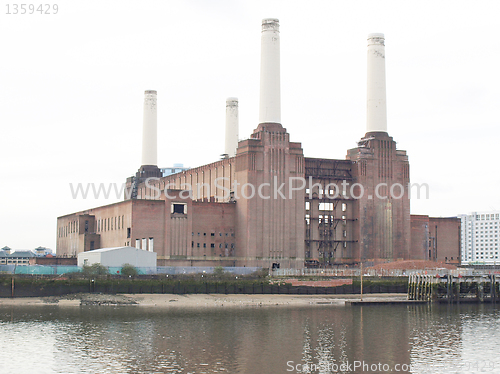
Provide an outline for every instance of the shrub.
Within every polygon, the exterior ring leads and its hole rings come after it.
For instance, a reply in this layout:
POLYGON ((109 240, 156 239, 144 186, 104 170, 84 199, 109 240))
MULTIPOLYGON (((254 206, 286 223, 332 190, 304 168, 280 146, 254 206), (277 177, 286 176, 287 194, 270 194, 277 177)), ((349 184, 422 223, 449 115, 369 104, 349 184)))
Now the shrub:
POLYGON ((221 266, 216 266, 213 271, 213 275, 217 277, 219 277, 223 276, 225 272, 223 267, 221 266))
POLYGON ((108 268, 104 266, 99 263, 95 263, 89 266, 87 265, 83 265, 82 272, 86 277, 88 276, 107 275, 108 273, 108 268))
POLYGON ((121 274, 125 276, 134 277, 135 277, 139 274, 137 268, 132 265, 127 263, 128 264, 123 264, 122 268, 121 269, 121 274))

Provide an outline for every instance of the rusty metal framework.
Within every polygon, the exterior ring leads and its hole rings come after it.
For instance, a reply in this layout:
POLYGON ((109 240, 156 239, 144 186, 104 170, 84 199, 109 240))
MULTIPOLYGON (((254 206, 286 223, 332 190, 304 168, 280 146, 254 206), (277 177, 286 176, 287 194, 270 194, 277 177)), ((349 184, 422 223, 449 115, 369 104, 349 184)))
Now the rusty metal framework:
MULTIPOLYGON (((330 266, 336 263, 336 255, 340 245, 347 247, 347 243, 355 243, 356 240, 348 239, 347 230, 353 226, 349 224, 357 219, 348 218, 346 213, 339 209, 339 204, 352 202, 353 199, 345 195, 341 191, 332 198, 330 192, 323 191, 319 194, 312 191, 306 197, 310 208, 308 217, 306 214, 306 234, 305 238, 306 250, 306 257, 311 258, 317 252, 320 262, 322 266, 330 266), (338 230, 338 224, 345 226, 344 230, 338 230), (329 208, 319 210, 320 203, 324 203, 323 207, 329 208)), ((319 183, 323 188, 329 185, 335 184, 339 186, 343 180, 350 181, 353 179, 351 171, 352 166, 352 162, 348 160, 338 160, 305 158, 305 175, 307 179, 311 177, 315 183, 319 183)))
POLYGON ((351 168, 353 163, 349 160, 339 160, 325 159, 309 158, 305 158, 305 175, 306 179, 310 177, 318 179, 328 178, 334 180, 352 180, 351 168))

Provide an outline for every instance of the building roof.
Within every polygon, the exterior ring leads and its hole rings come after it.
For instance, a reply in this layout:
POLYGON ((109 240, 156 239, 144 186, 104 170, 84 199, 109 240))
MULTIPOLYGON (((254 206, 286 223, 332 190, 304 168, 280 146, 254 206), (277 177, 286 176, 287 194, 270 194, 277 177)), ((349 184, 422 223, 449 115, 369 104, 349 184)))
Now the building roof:
POLYGON ((141 251, 148 252, 134 247, 129 246, 125 246, 123 247, 118 247, 106 248, 96 249, 91 251, 81 252, 82 253, 94 253, 107 252, 116 250, 123 249, 127 248, 141 251))
POLYGON ((35 255, 32 251, 26 250, 22 250, 24 251, 16 251, 10 254, 8 254, 4 257, 12 257, 10 258, 21 257, 28 258, 35 257, 35 255))
POLYGON ((52 251, 51 249, 44 247, 38 246, 40 247, 38 247, 33 250, 38 251, 52 251))

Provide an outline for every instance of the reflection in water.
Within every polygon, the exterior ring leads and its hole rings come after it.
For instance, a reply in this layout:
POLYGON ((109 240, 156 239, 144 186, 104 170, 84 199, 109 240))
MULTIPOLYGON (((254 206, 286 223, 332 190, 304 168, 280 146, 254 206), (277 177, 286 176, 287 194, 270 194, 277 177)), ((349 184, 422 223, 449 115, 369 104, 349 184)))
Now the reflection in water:
MULTIPOLYGON (((285 373, 293 367, 307 372, 328 373, 327 366, 363 361, 367 364, 386 364, 392 369, 398 364, 412 365, 414 373, 472 372, 474 364, 479 358, 489 365, 484 371, 493 373, 500 372, 500 362, 494 362, 500 347, 500 333, 494 328, 499 320, 498 308, 488 305, 474 305, 448 306, 433 305, 429 306, 314 307, 310 308, 268 308, 177 310, 140 307, 90 307, 66 308, 55 306, 37 306, 0 308, 0 373, 211 373, 216 372, 239 373, 285 373), (301 365, 313 363, 319 367, 305 367, 301 365)), ((339 372, 364 372, 351 366, 339 372)))
POLYGON ((455 372, 460 373, 481 372, 500 373, 500 357, 498 353, 500 349, 500 334, 497 328, 500 318, 499 307, 485 304, 478 305, 434 305, 430 308, 417 308, 410 311, 411 328, 410 337, 412 347, 411 356, 414 372, 435 374, 455 372))

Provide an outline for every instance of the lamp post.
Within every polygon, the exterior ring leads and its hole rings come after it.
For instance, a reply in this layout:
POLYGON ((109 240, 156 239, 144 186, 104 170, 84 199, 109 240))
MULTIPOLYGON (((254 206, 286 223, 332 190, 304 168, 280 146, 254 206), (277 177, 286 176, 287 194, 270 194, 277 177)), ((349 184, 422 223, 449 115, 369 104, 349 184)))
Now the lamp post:
POLYGON ((361 261, 360 266, 360 279, 361 283, 360 292, 360 301, 363 301, 363 264, 361 261))

